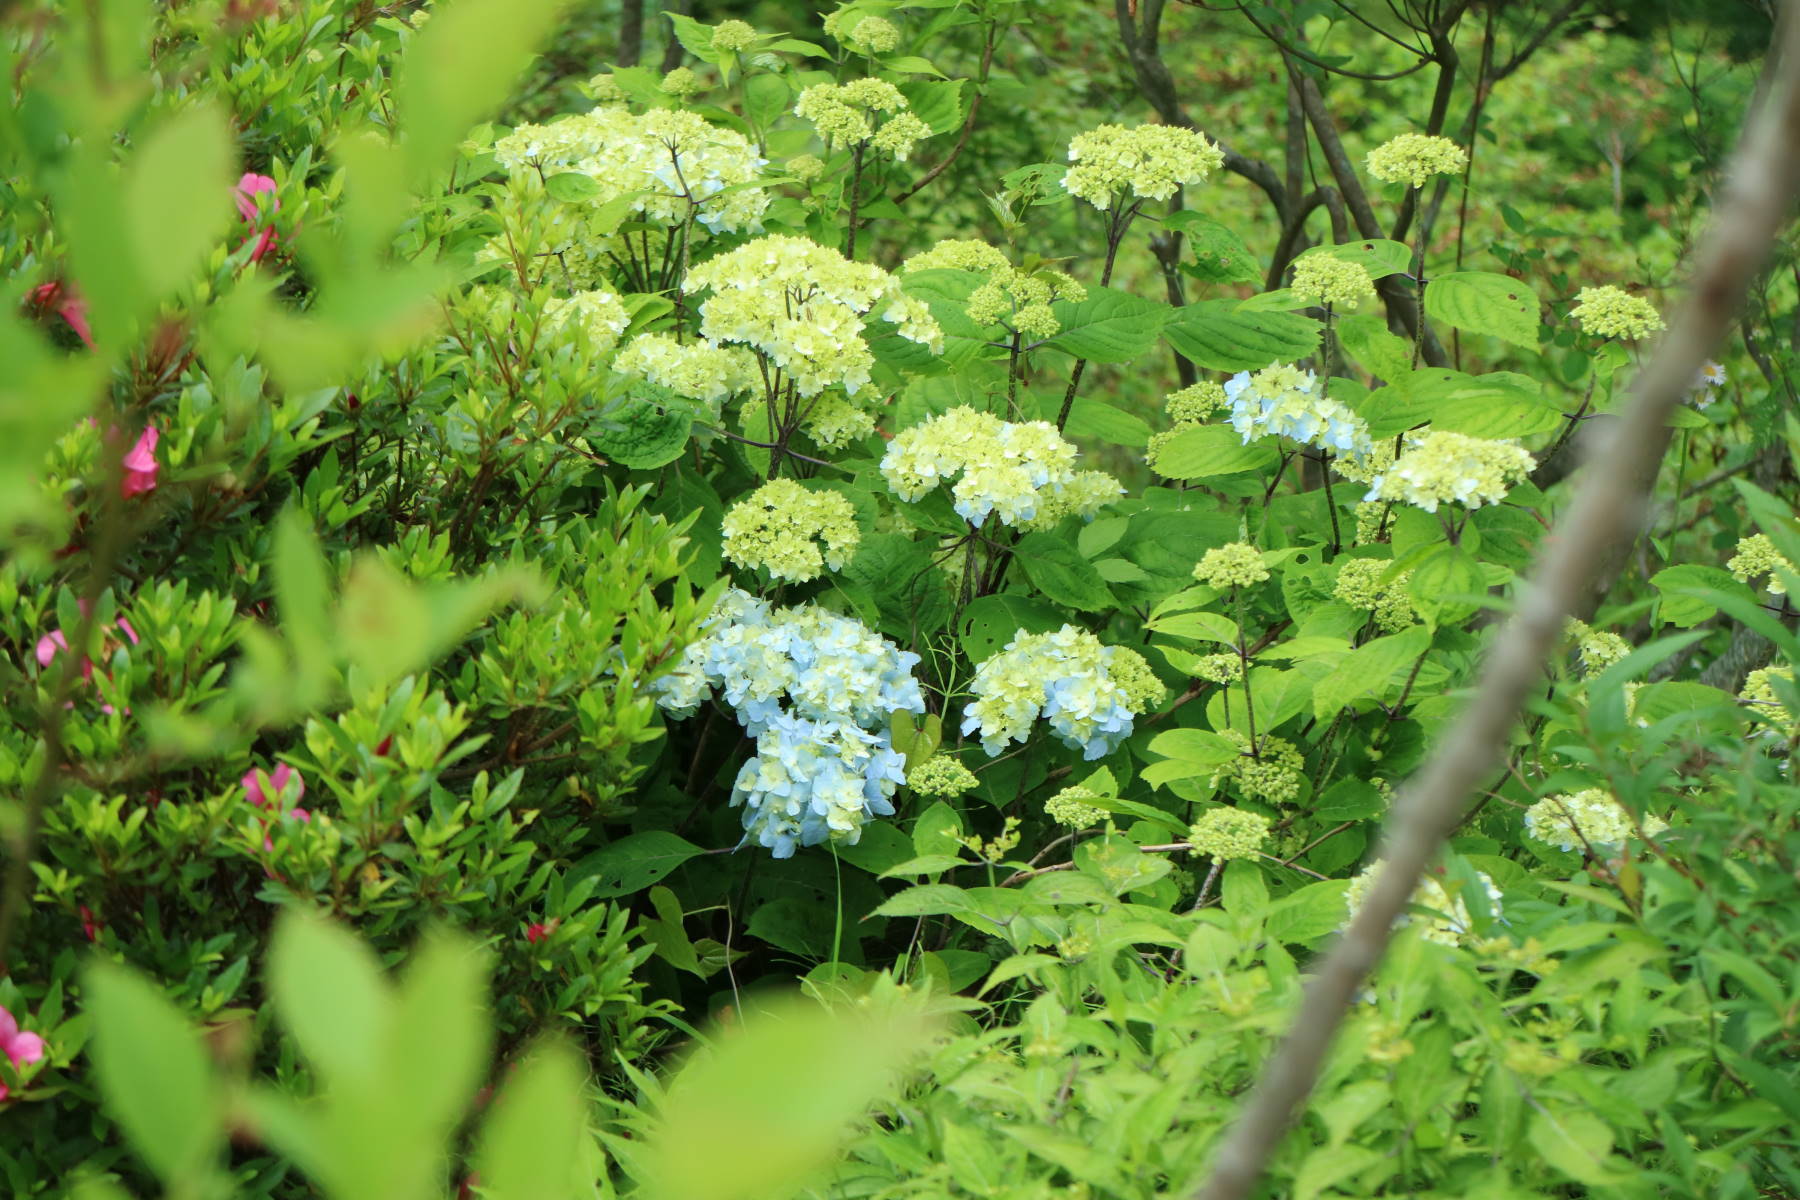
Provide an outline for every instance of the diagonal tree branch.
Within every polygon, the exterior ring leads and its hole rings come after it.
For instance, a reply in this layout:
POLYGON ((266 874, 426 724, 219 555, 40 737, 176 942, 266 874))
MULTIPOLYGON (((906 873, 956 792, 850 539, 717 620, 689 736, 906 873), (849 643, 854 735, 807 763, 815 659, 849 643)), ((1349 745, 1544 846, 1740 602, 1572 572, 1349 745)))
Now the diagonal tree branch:
POLYGON ((1790 3, 1772 53, 1781 56, 1774 80, 1742 137, 1686 298, 1635 385, 1624 415, 1590 444, 1579 491, 1489 652, 1475 696, 1422 770, 1403 789, 1383 840, 1381 869, 1361 910, 1316 969, 1289 1033, 1262 1073, 1242 1115, 1220 1145, 1210 1177, 1193 1194, 1197 1200, 1240 1200, 1252 1190, 1300 1106, 1314 1088, 1322 1062, 1363 980, 1380 960, 1424 870, 1464 811, 1470 791, 1490 772, 1563 629, 1566 616, 1591 595, 1620 541, 1633 537, 1670 435, 1668 422, 1697 371, 1725 338, 1800 188, 1800 23, 1790 3))

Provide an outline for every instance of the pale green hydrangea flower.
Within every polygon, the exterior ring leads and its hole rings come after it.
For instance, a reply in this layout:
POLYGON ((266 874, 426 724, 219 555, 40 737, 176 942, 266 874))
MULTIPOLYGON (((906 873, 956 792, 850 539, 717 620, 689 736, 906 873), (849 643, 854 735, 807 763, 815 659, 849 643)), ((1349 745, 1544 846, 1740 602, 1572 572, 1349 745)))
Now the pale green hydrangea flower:
POLYGON ((1531 455, 1512 441, 1478 438, 1462 434, 1435 430, 1409 437, 1407 447, 1389 470, 1374 479, 1364 501, 1384 500, 1408 503, 1432 513, 1443 503, 1458 503, 1470 508, 1499 503, 1514 485, 1524 480, 1537 465, 1531 455))
POLYGON ((1796 574, 1796 567, 1779 552, 1770 538, 1764 534, 1756 534, 1741 539, 1737 544, 1735 554, 1726 564, 1727 569, 1740 581, 1748 582, 1762 576, 1767 576, 1765 587, 1772 595, 1786 595, 1786 587, 1778 572, 1783 570, 1796 574))
POLYGON ((1126 697, 1127 704, 1134 712, 1142 713, 1160 705, 1167 697, 1167 689, 1141 654, 1128 647, 1114 646, 1107 665, 1109 675, 1126 697))
POLYGON ((787 164, 788 172, 801 182, 810 182, 820 177, 824 172, 825 164, 819 157, 809 154, 803 154, 790 159, 787 164))
POLYGON ((846 45, 865 54, 872 55, 890 53, 898 47, 901 31, 891 22, 878 16, 864 16, 855 20, 837 36, 846 45))
POLYGON ((1313 303, 1349 310, 1356 308, 1361 301, 1375 295, 1373 280, 1363 264, 1320 252, 1300 257, 1293 265, 1292 290, 1300 297, 1313 303))
POLYGON ((587 350, 597 356, 609 353, 630 323, 630 316, 619 297, 609 292, 596 290, 578 293, 566 298, 557 297, 546 301, 544 308, 544 331, 553 335, 572 335, 581 340, 587 350))
POLYGON ((588 82, 588 90, 596 102, 603 105, 621 103, 625 101, 626 97, 617 80, 611 72, 593 75, 588 82))
POLYGON ((1116 481, 1097 472, 1074 472, 1076 450, 1046 421, 1011 423, 962 405, 894 436, 879 467, 890 488, 904 500, 915 501, 941 483, 952 481, 953 508, 976 527, 993 514, 1003 524, 1022 528, 1050 510, 1058 521, 1069 514, 1090 517, 1101 505, 1123 493, 1116 481))
POLYGON ((928 126, 914 114, 907 112, 908 102, 895 86, 881 79, 865 78, 840 85, 814 84, 801 91, 793 112, 813 125, 820 139, 850 147, 872 142, 875 148, 904 162, 916 141, 931 134, 928 126), (894 114, 878 121, 878 114, 894 114))
POLYGON ((1209 381, 1201 381, 1167 395, 1164 402, 1165 414, 1178 425, 1203 423, 1228 405, 1227 399, 1223 385, 1209 381))
MULTIPOLYGON (((1525 832, 1539 841, 1569 851, 1591 848, 1621 847, 1634 831, 1630 815, 1605 789, 1592 788, 1543 798, 1528 808, 1524 815, 1525 832)), ((1643 833, 1652 836, 1667 829, 1666 822, 1647 814, 1642 821, 1643 833)))
MULTIPOLYGON (((1414 891, 1409 903, 1416 907, 1431 910, 1432 916, 1424 919, 1421 934, 1424 939, 1441 945, 1454 946, 1474 935, 1474 929, 1467 905, 1460 896, 1453 901, 1449 893, 1438 879, 1428 874, 1414 891)), ((1385 865, 1384 861, 1377 861, 1351 880, 1345 896, 1349 916, 1353 919, 1364 903, 1376 878, 1385 865)), ((1487 874, 1475 872, 1480 884, 1487 896, 1490 910, 1497 918, 1501 911, 1502 894, 1487 874)), ((1396 928, 1409 925, 1416 919, 1412 913, 1404 912, 1395 921, 1396 928)))
POLYGON ((791 479, 772 479, 727 511, 722 524, 724 557, 741 567, 766 569, 773 579, 802 582, 818 577, 826 567, 839 571, 853 554, 861 538, 852 503, 842 494, 827 490, 809 490, 791 479))
POLYGON ((1408 589, 1411 571, 1403 572, 1390 579, 1383 579, 1393 564, 1388 561, 1376 559, 1346 559, 1339 568, 1333 590, 1334 597, 1354 608, 1370 612, 1379 628, 1386 632, 1397 632, 1416 622, 1416 614, 1408 589))
POLYGON ((1053 301, 1081 302, 1087 297, 1086 287, 1062 271, 1044 268, 1028 272, 1013 267, 1001 251, 976 239, 947 239, 908 259, 901 267, 902 273, 935 269, 963 270, 987 275, 987 279, 969 294, 964 307, 971 320, 981 325, 1004 324, 1034 340, 1047 340, 1061 330, 1061 324, 1050 306, 1053 301))
POLYGON ((1789 737, 1800 730, 1800 721, 1787 721, 1785 705, 1775 690, 1775 680, 1783 680, 1790 686, 1794 680, 1793 669, 1786 667, 1769 667, 1749 672, 1738 698, 1753 714, 1775 727, 1773 731, 1789 737))
POLYGON ((979 782, 976 776, 956 758, 945 754, 938 754, 913 768, 906 776, 906 785, 921 797, 951 799, 962 795, 976 788, 979 782))
MULTIPOLYGON (((1357 504, 1355 542, 1359 545, 1375 545, 1383 542, 1387 535, 1387 517, 1390 506, 1384 503, 1363 501, 1357 504)), ((1390 466, 1392 459, 1390 447, 1388 462, 1390 466)))
POLYGON ((1274 805, 1289 803, 1299 795, 1304 780, 1305 760, 1301 752, 1289 741, 1266 734, 1260 740, 1260 749, 1253 756, 1251 739, 1236 730, 1226 730, 1222 735, 1240 747, 1240 754, 1218 767, 1210 779, 1210 786, 1218 787, 1225 783, 1234 783, 1244 795, 1274 805))
POLYGON ((1449 139, 1415 133, 1408 133, 1397 136, 1368 153, 1365 164, 1371 175, 1386 182, 1400 182, 1415 188, 1422 187, 1432 175, 1458 174, 1467 166, 1468 157, 1465 151, 1449 139))
POLYGON ((975 699, 964 708, 963 735, 978 733, 989 756, 998 755, 1008 743, 1027 741, 1033 723, 1043 716, 1057 738, 1092 761, 1115 749, 1131 732, 1134 718, 1147 702, 1127 660, 1123 680, 1112 673, 1113 664, 1119 661, 1119 648, 1106 646, 1090 633, 1067 624, 1056 632, 1033 634, 1021 630, 1004 649, 980 663, 969 689, 975 699))
POLYGON ((700 304, 701 335, 714 344, 741 343, 760 353, 805 398, 834 387, 854 396, 869 384, 875 360, 862 331, 866 316, 894 325, 897 335, 941 353, 943 334, 924 303, 905 294, 894 277, 877 266, 849 261, 840 253, 802 238, 778 235, 761 238, 692 268, 687 283, 693 293, 711 292, 700 304))
POLYGON ((1105 472, 1088 470, 1075 472, 1061 487, 1041 496, 1036 515, 1020 523, 1019 527, 1026 530, 1051 530, 1070 516, 1085 520, 1091 519, 1101 507, 1116 501, 1126 493, 1123 485, 1113 476, 1105 472))
POLYGON ((660 89, 664 94, 680 99, 690 98, 703 90, 703 85, 695 72, 686 67, 678 67, 671 70, 665 75, 660 84, 660 89))
POLYGON ((1106 817, 1108 811, 1092 802, 1100 799, 1099 795, 1091 789, 1081 786, 1073 786, 1063 789, 1045 802, 1045 812, 1058 824, 1077 830, 1088 828, 1097 824, 1106 817))
POLYGON ((715 407, 731 397, 750 390, 759 380, 754 359, 750 353, 738 347, 720 347, 697 341, 679 342, 672 334, 656 333, 635 336, 614 359, 613 369, 623 376, 642 379, 680 395, 715 407))
POLYGON ((1143 125, 1132 127, 1108 124, 1075 136, 1067 152, 1071 164, 1062 180, 1062 187, 1072 195, 1104 210, 1113 207, 1127 193, 1138 199, 1167 200, 1182 186, 1201 182, 1223 163, 1223 152, 1207 138, 1195 130, 1169 125, 1143 125))
POLYGON ((1597 287, 1583 287, 1578 294, 1577 303, 1569 314, 1586 333, 1601 337, 1615 337, 1628 340, 1643 338, 1667 327, 1652 302, 1611 285, 1597 287))
POLYGON ((1208 856, 1221 862, 1256 857, 1269 832, 1270 822, 1260 814, 1231 807, 1217 807, 1204 812, 1190 827, 1188 837, 1193 853, 1208 856))
POLYGON ((758 36, 753 26, 741 20, 731 19, 720 22, 714 29, 711 39, 712 49, 729 52, 740 52, 753 46, 758 36))
POLYGON ((1234 653, 1220 653, 1198 657, 1192 668, 1192 673, 1198 678, 1215 684, 1228 685, 1242 679, 1244 673, 1242 657, 1234 653))
POLYGON ((1594 629, 1585 623, 1572 618, 1567 623, 1568 634, 1575 639, 1583 678, 1592 678, 1623 659, 1631 652, 1632 647, 1627 640, 1616 634, 1594 629))
POLYGON ((1248 543, 1236 542, 1208 550, 1193 570, 1193 577, 1201 583, 1222 590, 1235 587, 1250 586, 1270 579, 1270 574, 1263 562, 1261 553, 1248 543))
POLYGON ((875 418, 873 413, 853 403, 840 392, 832 391, 822 395, 807 412, 801 423, 803 428, 819 445, 834 450, 874 432, 875 418))

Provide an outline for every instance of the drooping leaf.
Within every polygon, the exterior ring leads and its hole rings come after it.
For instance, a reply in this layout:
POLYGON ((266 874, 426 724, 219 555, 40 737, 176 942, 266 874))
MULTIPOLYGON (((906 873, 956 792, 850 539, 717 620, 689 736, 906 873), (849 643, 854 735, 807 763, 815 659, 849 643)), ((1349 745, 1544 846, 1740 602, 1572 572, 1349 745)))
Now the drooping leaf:
POLYGON ((1528 349, 1535 349, 1538 343, 1540 302, 1527 283, 1508 276, 1488 272, 1462 271, 1433 277, 1425 289, 1425 307, 1427 316, 1467 332, 1489 334, 1528 349))

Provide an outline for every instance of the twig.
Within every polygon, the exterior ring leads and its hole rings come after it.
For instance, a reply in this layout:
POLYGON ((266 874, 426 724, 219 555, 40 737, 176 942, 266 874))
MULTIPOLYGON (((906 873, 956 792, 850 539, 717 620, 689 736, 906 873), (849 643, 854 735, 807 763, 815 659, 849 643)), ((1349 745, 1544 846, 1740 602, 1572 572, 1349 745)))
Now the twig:
POLYGON ((1616 559, 1609 551, 1633 535, 1646 505, 1655 470, 1669 442, 1668 420, 1700 367, 1723 341, 1800 188, 1800 89, 1793 76, 1800 61, 1800 23, 1790 5, 1778 36, 1781 90, 1759 105, 1736 154, 1689 293, 1647 368, 1636 380, 1625 418, 1590 443, 1578 494, 1486 658, 1477 694, 1418 776, 1403 789, 1382 844, 1383 867, 1351 925, 1318 966, 1287 1037, 1266 1066, 1240 1119, 1224 1137, 1208 1179, 1191 1193, 1198 1200, 1241 1200, 1255 1187, 1294 1115, 1312 1091, 1333 1038, 1368 973, 1376 966, 1428 862, 1458 821, 1472 788, 1491 770, 1559 638, 1567 614, 1588 599, 1616 559))

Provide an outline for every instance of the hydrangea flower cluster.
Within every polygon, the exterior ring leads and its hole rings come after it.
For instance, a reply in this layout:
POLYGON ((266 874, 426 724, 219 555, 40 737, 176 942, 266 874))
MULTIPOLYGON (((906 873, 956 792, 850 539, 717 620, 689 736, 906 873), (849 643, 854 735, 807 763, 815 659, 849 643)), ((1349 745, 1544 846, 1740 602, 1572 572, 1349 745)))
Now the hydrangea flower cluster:
POLYGON ((1453 141, 1445 138, 1408 132, 1396 137, 1370 151, 1366 158, 1366 166, 1371 175, 1383 181, 1404 183, 1413 188, 1422 187, 1433 175, 1456 174, 1464 170, 1468 162, 1467 153, 1453 141))
POLYGON ((1606 285, 1598 287, 1583 287, 1577 295, 1577 303, 1569 314, 1585 332, 1601 337, 1615 337, 1630 340, 1642 338, 1665 328, 1665 324, 1654 305, 1615 286, 1606 285))
POLYGON ((1149 669, 1132 650, 1102 645, 1094 635, 1067 624, 1055 632, 1034 634, 1020 631, 1004 649, 980 664, 970 688, 976 699, 965 708, 963 734, 979 733, 986 753, 996 757, 1009 743, 1027 741, 1033 723, 1043 716, 1057 738, 1092 761, 1115 749, 1131 732, 1134 718, 1163 692, 1158 681, 1155 696, 1147 694, 1142 681, 1149 669))
POLYGON ((1001 251, 976 239, 946 239, 907 260, 901 267, 902 272, 936 269, 955 269, 983 274, 988 278, 969 295, 964 307, 971 320, 981 325, 1003 324, 1033 339, 1048 339, 1060 331, 1062 326, 1050 306, 1056 300, 1079 303, 1087 297, 1086 287, 1063 272, 1047 268, 1028 272, 1013 267, 1001 251))
POLYGON ((1513 485, 1525 479, 1537 464, 1529 453, 1512 441, 1477 438, 1468 435, 1434 430, 1409 437, 1407 447, 1388 470, 1373 479, 1364 501, 1384 500, 1408 503, 1433 513, 1441 503, 1452 502, 1471 508, 1500 503, 1513 485))
POLYGON ((853 395, 868 385, 874 359, 861 330, 865 314, 894 325, 899 336, 941 352, 943 334, 924 303, 904 294, 894 276, 877 266, 852 262, 834 250, 799 237, 771 236, 755 240, 693 268, 686 279, 691 290, 712 292, 700 305, 701 335, 714 344, 738 343, 749 346, 792 381, 800 395, 808 398, 832 386, 853 395))
POLYGON ((1193 570, 1193 576, 1200 583, 1221 590, 1243 586, 1250 586, 1271 578, 1261 554, 1255 547, 1247 543, 1237 542, 1208 550, 1193 570))
POLYGON ((813 125, 818 136, 827 143, 852 147, 866 144, 904 163, 917 141, 931 135, 929 124, 908 110, 908 102, 895 86, 880 79, 866 78, 839 85, 818 83, 802 90, 793 112, 813 125))
POLYGON ((1779 552, 1770 538, 1764 534, 1756 534, 1741 539, 1737 544, 1735 554, 1726 564, 1727 569, 1740 581, 1748 582, 1767 575, 1765 586, 1772 595, 1786 595, 1786 587, 1779 572, 1800 573, 1800 569, 1779 552))
POLYGON ((852 403, 841 393, 835 390, 821 394, 803 416, 801 426, 820 446, 828 448, 840 447, 857 438, 869 436, 875 429, 875 417, 873 413, 852 403))
POLYGON ((722 521, 724 557, 742 567, 766 569, 773 579, 802 582, 818 577, 826 568, 841 570, 861 542, 854 507, 844 494, 826 489, 811 490, 790 479, 778 478, 765 483, 729 509, 722 521))
POLYGON ((1198 657, 1191 669, 1194 676, 1204 681, 1227 686, 1242 679, 1244 674, 1243 658, 1234 653, 1220 653, 1198 657))
POLYGON ((700 93, 703 89, 703 85, 694 71, 686 67, 677 67, 666 73, 659 86, 659 90, 665 94, 678 99, 687 99, 700 93))
POLYGON ((1575 641, 1583 678, 1592 678, 1623 659, 1631 652, 1632 647, 1626 639, 1614 633, 1597 630, 1578 620, 1570 619, 1567 624, 1568 633, 1575 641))
POLYGON ((1188 839, 1194 853, 1207 856, 1221 862, 1256 857, 1269 832, 1270 823, 1266 817, 1256 813, 1231 807, 1216 807, 1204 812, 1190 827, 1188 839))
POLYGON ((1345 405, 1326 396, 1316 374, 1290 365, 1275 365, 1254 373, 1240 372, 1222 386, 1231 407, 1230 423, 1246 445, 1265 436, 1278 435, 1354 457, 1370 454, 1373 445, 1366 424, 1345 405))
MULTIPOLYGON (((1424 919, 1421 935, 1425 940, 1448 946, 1455 946, 1474 934, 1473 924, 1466 904, 1460 896, 1453 900, 1439 879, 1426 875, 1409 900, 1413 906, 1430 910, 1435 915, 1424 919)), ((1355 919, 1385 863, 1378 860, 1351 880, 1345 896, 1350 918, 1355 919)), ((1490 911, 1498 918, 1501 912, 1502 894, 1488 874, 1477 871, 1476 875, 1488 898, 1490 911)), ((1414 914, 1404 912, 1395 919, 1395 928, 1413 924, 1414 914)))
POLYGON ((552 334, 572 334, 588 352, 597 357, 610 353, 630 322, 630 315, 619 297, 609 292, 595 290, 580 292, 568 297, 553 297, 546 302, 543 310, 545 331, 552 334))
POLYGON ((1200 132, 1176 126, 1160 125, 1123 126, 1108 124, 1077 135, 1071 142, 1067 155, 1071 164, 1061 182, 1068 193, 1103 210, 1113 207, 1126 192, 1139 199, 1167 200, 1182 186, 1203 181, 1223 163, 1223 152, 1200 132))
POLYGON ((713 233, 758 232, 771 197, 756 185, 766 161, 747 138, 734 131, 713 125, 695 113, 680 109, 658 109, 639 115, 620 107, 602 107, 543 125, 525 124, 495 142, 494 155, 516 183, 533 192, 542 187, 541 176, 566 172, 585 174, 599 186, 590 202, 595 208, 621 200, 650 224, 673 228, 687 221, 691 203, 699 207, 695 219, 713 233))
POLYGON ((1779 728, 1786 724, 1788 736, 1800 729, 1800 723, 1786 722, 1784 716, 1785 706, 1775 689, 1775 680, 1781 680, 1791 687, 1794 681, 1793 669, 1785 667, 1768 667, 1749 672, 1738 699, 1753 712, 1779 728))
POLYGON ((979 780, 959 759, 946 754, 938 754, 911 769, 906 776, 906 785, 921 797, 949 799, 959 797, 978 786, 979 780))
POLYGON ((1260 751, 1253 756, 1251 739, 1237 730, 1226 730, 1222 735, 1240 747, 1239 755, 1220 765, 1209 780, 1209 786, 1218 787, 1227 782, 1234 783, 1244 795, 1276 805, 1292 802, 1299 794, 1304 779, 1305 757, 1291 742, 1267 734, 1260 738, 1260 751))
POLYGON ((961 405, 894 436, 879 467, 890 488, 904 500, 915 501, 941 483, 955 478, 952 493, 956 512, 977 527, 993 514, 1005 525, 1025 526, 1048 514, 1091 517, 1101 505, 1124 493, 1121 484, 1101 472, 1074 472, 1076 449, 1046 421, 1012 423, 961 405))
POLYGON ((840 10, 826 15, 823 24, 826 33, 854 50, 870 55, 890 53, 899 45, 900 31, 894 24, 884 18, 840 10))
POLYGON ((1301 257, 1293 265, 1292 290, 1303 299, 1313 303, 1348 310, 1356 308, 1361 301, 1375 295, 1374 283, 1367 269, 1360 263, 1321 252, 1315 252, 1301 257))
POLYGON ((1333 590, 1334 597, 1354 608, 1370 612, 1379 628, 1386 632, 1397 632, 1416 622, 1416 613, 1408 589, 1411 571, 1402 572, 1392 578, 1384 578, 1392 564, 1388 561, 1376 559, 1346 559, 1339 568, 1333 590))
POLYGON ((1044 811, 1056 823, 1076 830, 1088 828, 1097 824, 1107 816, 1107 810, 1092 802, 1099 800, 1100 796, 1090 788, 1077 785, 1062 789, 1045 802, 1044 811))
MULTIPOLYGON (((1524 821, 1526 832, 1539 841, 1569 851, 1591 848, 1620 847, 1634 831, 1630 815, 1605 789, 1591 788, 1542 798, 1525 810, 1524 821)), ((1667 829, 1666 822, 1647 814, 1641 822, 1644 833, 1652 836, 1667 829)))
POLYGON ((736 19, 728 19, 715 26, 709 43, 713 49, 728 52, 739 52, 752 48, 758 37, 757 30, 747 22, 736 19))
POLYGON ((672 334, 656 333, 636 336, 616 356, 612 365, 617 374, 643 380, 682 396, 716 407, 734 395, 749 391, 759 381, 754 357, 743 348, 714 346, 700 341, 680 342, 672 334))
POLYGON ((701 637, 688 646, 677 669, 651 685, 660 705, 673 716, 690 716, 715 689, 757 744, 757 753, 739 772, 730 803, 744 806, 745 835, 783 859, 800 847, 831 841, 855 842, 869 817, 892 814, 891 796, 904 779, 904 759, 892 746, 886 726, 895 711, 924 712, 923 696, 911 670, 920 660, 851 619, 811 605, 780 609, 736 589, 723 596, 701 637))

